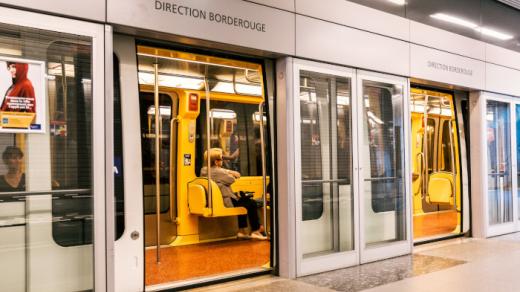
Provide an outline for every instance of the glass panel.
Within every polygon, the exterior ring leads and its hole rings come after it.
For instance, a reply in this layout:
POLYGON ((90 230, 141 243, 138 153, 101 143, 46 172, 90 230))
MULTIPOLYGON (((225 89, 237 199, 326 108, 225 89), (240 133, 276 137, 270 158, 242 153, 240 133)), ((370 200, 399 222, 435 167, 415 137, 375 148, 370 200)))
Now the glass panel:
POLYGON ((351 139, 351 80, 347 78, 305 71, 300 71, 300 112, 301 144, 302 209, 301 241, 304 257, 309 257, 354 249, 353 224, 352 168, 351 139))
POLYGON ((120 84, 119 63, 118 57, 114 54, 113 56, 114 60, 114 118, 114 187, 115 221, 116 229, 115 236, 116 240, 120 238, 124 232, 125 227, 124 196, 124 176, 123 153, 122 126, 122 117, 120 84))
POLYGON ((438 171, 452 172, 452 167, 453 169, 454 162, 452 162, 452 158, 455 155, 452 153, 453 147, 452 142, 455 138, 451 135, 452 131, 450 125, 451 121, 445 120, 442 124, 442 134, 440 147, 439 152, 439 159, 438 164, 439 162, 438 171))
POLYGON ((19 83, 24 77, 12 78, 7 69, 5 58, 16 58, 14 62, 21 65, 29 63, 24 88, 32 87, 35 95, 44 95, 45 103, 36 104, 38 109, 42 107, 48 116, 48 124, 42 133, 0 133, 0 148, 3 163, 0 164, 0 282, 4 291, 28 291, 43 287, 50 291, 87 291, 93 288, 93 240, 92 151, 92 43, 91 38, 0 24, 0 90, 2 97, 19 83), (42 68, 46 77, 42 81, 34 75, 35 65, 30 60, 43 62, 42 68), (45 83, 46 92, 39 92, 40 82, 45 83))
POLYGON ((362 175, 364 183, 365 217, 365 241, 367 245, 383 242, 406 240, 406 217, 403 172, 404 167, 403 132, 403 116, 402 112, 403 100, 403 86, 363 80, 363 97, 362 101, 363 113, 363 131, 361 151, 367 151, 360 157, 371 157, 362 161, 362 175))
POLYGON ((487 151, 488 171, 488 187, 489 225, 498 224, 506 222, 511 222, 513 218, 511 165, 510 156, 511 145, 510 134, 510 111, 508 103, 493 101, 487 101, 487 110, 486 114, 487 126, 487 143, 488 147, 487 151))
MULTIPOLYGON (((211 109, 211 123, 212 127, 211 136, 211 148, 219 148, 223 150, 223 168, 237 171, 243 176, 262 176, 260 129, 258 118, 258 105, 229 102, 215 101, 211 101, 210 105, 211 109)), ((200 103, 200 117, 197 121, 197 139, 196 149, 198 157, 203 157, 206 146, 206 104, 204 100, 200 103)), ((196 161, 196 173, 200 176, 200 171, 203 166, 204 160, 201 159, 196 161)))
MULTIPOLYGON (((145 214, 155 214, 156 210, 155 179, 155 116, 154 97, 153 93, 147 92, 140 92, 140 99, 141 123, 141 138, 143 175, 144 195, 144 206, 145 214)), ((170 149, 171 145, 170 129, 172 113, 175 115, 175 109, 173 104, 173 100, 168 94, 160 94, 159 98, 161 122, 161 148, 160 152, 161 158, 161 168, 160 172, 161 190, 161 209, 161 213, 167 212, 170 207, 170 149)))
POLYGON ((516 111, 516 137, 517 157, 517 190, 519 218, 520 220, 520 167, 520 105, 516 105, 515 107, 516 111))

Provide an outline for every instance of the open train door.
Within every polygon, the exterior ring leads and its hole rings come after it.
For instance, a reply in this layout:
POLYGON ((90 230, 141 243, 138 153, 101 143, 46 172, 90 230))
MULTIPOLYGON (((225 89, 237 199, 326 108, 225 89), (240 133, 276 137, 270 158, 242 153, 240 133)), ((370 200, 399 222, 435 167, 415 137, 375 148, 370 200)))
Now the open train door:
POLYGON ((143 199, 140 132, 139 107, 139 99, 136 58, 136 48, 134 38, 115 35, 114 40, 114 168, 115 212, 115 220, 114 269, 115 291, 144 291, 144 261, 143 246, 144 242, 143 221, 143 199))

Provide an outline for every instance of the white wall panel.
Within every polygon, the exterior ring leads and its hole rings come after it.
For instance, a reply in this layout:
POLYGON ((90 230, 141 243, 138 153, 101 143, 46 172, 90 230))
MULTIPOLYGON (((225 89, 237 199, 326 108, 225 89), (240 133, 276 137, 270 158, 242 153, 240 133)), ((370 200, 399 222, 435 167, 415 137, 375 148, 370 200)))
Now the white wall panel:
POLYGON ((351 28, 303 16, 297 15, 296 20, 297 25, 296 38, 296 55, 300 57, 308 58, 367 69, 407 76, 409 75, 409 44, 406 42, 351 28))
POLYGON ((485 62, 477 60, 417 45, 412 44, 410 52, 411 56, 411 66, 410 71, 412 77, 439 82, 467 87, 477 89, 484 89, 485 85, 485 62))
POLYGON ((485 45, 483 42, 430 26, 413 21, 410 21, 410 42, 446 51, 465 56, 481 60, 485 60, 485 54, 486 50, 485 45))
POLYGON ((212 41, 274 52, 290 54, 294 54, 294 14, 289 12, 239 0, 200 0, 196 1, 180 0, 173 2, 166 0, 136 0, 132 1, 122 0, 109 0, 107 8, 107 22, 156 31, 212 41), (241 25, 246 21, 264 24, 262 31, 247 28, 241 25), (218 14, 220 20, 224 14, 230 20, 226 23, 216 20, 214 16, 218 14))
POLYGON ((369 31, 404 40, 409 40, 409 21, 405 18, 351 2, 343 0, 326 0, 322 1, 310 0, 296 0, 296 12, 302 14, 360 29, 369 31))
POLYGON ((295 5, 294 0, 244 0, 248 2, 253 2, 277 8, 294 12, 295 9, 295 5))
POLYGON ((68 0, 0 0, 0 4, 6 4, 16 6, 22 8, 29 8, 33 10, 39 10, 56 14, 60 14, 98 21, 105 21, 105 0, 72 1, 68 0))
POLYGON ((492 63, 512 68, 519 69, 520 71, 520 53, 490 44, 486 44, 486 62, 492 63))
POLYGON ((488 91, 500 93, 517 96, 520 96, 520 71, 492 64, 486 63, 486 90, 488 91))

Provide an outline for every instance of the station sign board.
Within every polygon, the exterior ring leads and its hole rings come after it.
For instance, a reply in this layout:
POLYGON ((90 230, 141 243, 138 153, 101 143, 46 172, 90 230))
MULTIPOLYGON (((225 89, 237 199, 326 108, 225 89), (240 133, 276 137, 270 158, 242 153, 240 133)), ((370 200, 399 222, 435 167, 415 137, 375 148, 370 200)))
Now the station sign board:
POLYGON ((235 0, 200 0, 196 1, 182 0, 137 0, 133 1, 121 0, 107 0, 107 22, 121 25, 194 38, 285 54, 294 54, 294 44, 295 26, 294 13, 250 2, 235 0))

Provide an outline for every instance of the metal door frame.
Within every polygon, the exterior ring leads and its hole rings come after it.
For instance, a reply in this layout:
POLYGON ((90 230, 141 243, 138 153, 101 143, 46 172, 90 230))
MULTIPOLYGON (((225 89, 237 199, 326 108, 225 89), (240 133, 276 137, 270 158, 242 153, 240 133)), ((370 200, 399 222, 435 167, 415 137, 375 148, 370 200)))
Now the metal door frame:
MULTIPOLYGON (((402 86, 402 100, 403 142, 403 147, 405 147, 403 159, 403 173, 405 214, 405 228, 406 232, 404 240, 387 243, 381 243, 371 247, 365 247, 365 235, 364 228, 366 219, 364 215, 365 206, 364 199, 364 185, 362 173, 363 167, 359 161, 356 165, 358 176, 357 182, 358 186, 359 209, 360 213, 359 217, 360 233, 359 244, 361 248, 360 253, 360 263, 365 263, 407 254, 411 253, 413 243, 411 230, 411 214, 412 210, 411 185, 411 171, 409 161, 411 161, 409 148, 411 131, 410 126, 409 95, 409 82, 407 78, 391 75, 367 71, 357 70, 357 88, 356 99, 361 100, 363 96, 363 81, 365 80, 398 85, 402 86)), ((358 149, 362 148, 363 127, 363 110, 358 106, 357 109, 357 134, 354 143, 358 145, 358 149)))
POLYGON ((92 41, 92 103, 92 161, 92 188, 94 192, 93 203, 94 222, 93 227, 93 276, 94 280, 93 287, 95 291, 102 291, 111 290, 107 286, 107 264, 111 260, 107 260, 106 247, 106 216, 105 201, 106 184, 105 179, 106 160, 105 153, 105 82, 104 59, 105 37, 104 26, 100 24, 37 13, 24 11, 10 8, 0 7, 0 22, 2 23, 62 33, 72 34, 90 37, 92 41))
MULTIPOLYGON (((482 124, 482 130, 480 143, 483 150, 479 154, 481 163, 480 176, 481 198, 481 208, 479 208, 480 214, 477 212, 473 213, 477 216, 480 216, 483 221, 483 236, 488 237, 511 233, 520 230, 520 222, 518 218, 518 192, 517 169, 518 169, 516 147, 517 142, 516 131, 516 115, 515 106, 520 104, 515 97, 486 92, 482 92, 479 97, 480 109, 479 117, 482 124), (511 169, 512 183, 511 187, 513 210, 513 221, 494 225, 489 224, 488 184, 487 174, 488 165, 486 133, 486 119, 487 101, 495 101, 508 104, 510 115, 510 145, 511 169)), ((479 178, 472 178, 474 180, 479 178)))
MULTIPOLYGON (((359 264, 359 246, 358 242, 359 234, 359 226, 358 221, 359 215, 357 189, 356 191, 357 174, 354 170, 354 165, 358 164, 356 155, 352 155, 352 183, 353 211, 354 249, 350 251, 332 253, 303 260, 302 245, 300 238, 302 221, 302 200, 301 171, 294 171, 295 182, 294 189, 296 225, 295 227, 296 245, 296 275, 301 276, 355 265, 359 264)), ((294 106, 293 112, 294 146, 294 169, 297 170, 301 169, 301 139, 300 116, 300 104, 299 100, 300 86, 300 71, 304 70, 307 71, 332 75, 349 78, 351 83, 351 129, 352 141, 354 141, 356 127, 354 118, 357 101, 355 97, 356 85, 355 70, 345 67, 336 66, 302 60, 294 59, 293 76, 293 87, 294 93, 292 97, 294 106)), ((352 153, 357 153, 357 146, 354 142, 352 145, 352 153)))

